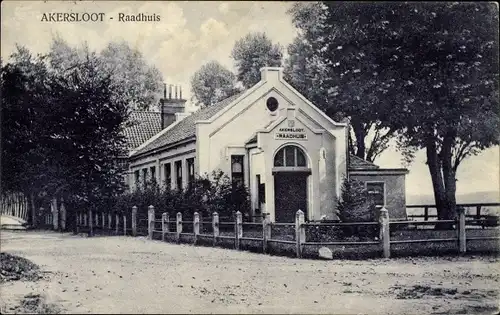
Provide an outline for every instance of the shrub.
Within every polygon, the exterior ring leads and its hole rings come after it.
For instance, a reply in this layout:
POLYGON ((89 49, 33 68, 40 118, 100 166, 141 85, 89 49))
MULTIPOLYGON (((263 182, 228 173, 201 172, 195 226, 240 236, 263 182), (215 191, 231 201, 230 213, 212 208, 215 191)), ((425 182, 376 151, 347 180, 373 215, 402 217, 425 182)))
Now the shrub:
POLYGON ((140 186, 135 191, 126 193, 117 198, 114 206, 114 210, 121 213, 129 213, 134 205, 138 207, 138 216, 142 217, 146 217, 148 208, 151 204, 155 207, 156 213, 160 213, 167 212, 171 218, 175 217, 177 212, 181 212, 184 220, 191 220, 195 211, 203 217, 210 217, 213 212, 217 212, 221 217, 232 217, 236 211, 240 211, 244 217, 248 216, 250 208, 249 193, 246 187, 237 185, 232 183, 228 176, 221 171, 217 171, 209 175, 197 176, 187 189, 173 190, 163 186, 160 186, 153 182, 148 183, 146 187, 140 186))
POLYGON ((17 280, 21 280, 36 281, 41 277, 39 267, 35 264, 29 260, 22 257, 17 256, 2 252, 0 255, 0 283, 3 282, 17 280))
MULTIPOLYGON (((377 220, 377 213, 375 205, 368 193, 363 182, 350 178, 344 178, 341 188, 341 198, 337 200, 337 214, 341 222, 373 222, 377 220)), ((376 236, 377 228, 372 226, 351 226, 343 229, 345 236, 357 235, 362 236, 376 236)))

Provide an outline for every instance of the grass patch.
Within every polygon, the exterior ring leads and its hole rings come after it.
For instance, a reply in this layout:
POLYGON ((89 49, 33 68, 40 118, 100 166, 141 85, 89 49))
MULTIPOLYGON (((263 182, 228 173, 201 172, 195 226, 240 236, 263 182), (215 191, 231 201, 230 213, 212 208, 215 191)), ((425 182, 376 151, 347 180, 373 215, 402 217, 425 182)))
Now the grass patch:
POLYGON ((41 278, 40 270, 38 266, 32 262, 27 259, 6 253, 0 253, 0 283, 9 281, 24 280, 31 281, 35 281, 41 278))
POLYGON ((19 305, 8 307, 3 306, 1 310, 1 314, 57 314, 61 313, 61 309, 56 305, 52 303, 48 303, 45 297, 39 294, 30 293, 24 296, 19 305))
POLYGON ((432 296, 441 297, 447 295, 456 295, 458 292, 458 290, 454 288, 448 288, 436 287, 417 285, 407 288, 405 288, 397 294, 397 299, 420 299, 426 296, 432 296))

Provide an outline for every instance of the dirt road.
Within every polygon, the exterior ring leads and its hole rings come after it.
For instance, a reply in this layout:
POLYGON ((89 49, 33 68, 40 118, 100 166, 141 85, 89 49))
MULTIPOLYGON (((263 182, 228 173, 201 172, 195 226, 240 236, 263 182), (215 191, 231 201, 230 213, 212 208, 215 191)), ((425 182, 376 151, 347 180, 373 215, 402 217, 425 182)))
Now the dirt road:
POLYGON ((97 237, 91 238, 48 232, 9 232, 1 231, 1 250, 30 259, 48 273, 46 279, 35 282, 11 282, 0 285, 1 302, 9 305, 31 292, 44 293, 51 302, 57 302, 66 313, 281 313, 376 314, 490 314, 497 313, 499 288, 498 259, 489 257, 383 259, 362 261, 335 260, 331 261, 303 260, 223 249, 172 244, 131 237, 97 237))

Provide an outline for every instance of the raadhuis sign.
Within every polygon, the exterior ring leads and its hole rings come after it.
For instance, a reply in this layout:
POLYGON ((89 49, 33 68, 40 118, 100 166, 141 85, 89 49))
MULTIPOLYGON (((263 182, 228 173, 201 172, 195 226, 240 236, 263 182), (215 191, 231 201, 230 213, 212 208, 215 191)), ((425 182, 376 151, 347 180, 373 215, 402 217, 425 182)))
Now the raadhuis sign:
POLYGON ((304 128, 279 128, 274 137, 277 140, 307 140, 307 135, 304 128))

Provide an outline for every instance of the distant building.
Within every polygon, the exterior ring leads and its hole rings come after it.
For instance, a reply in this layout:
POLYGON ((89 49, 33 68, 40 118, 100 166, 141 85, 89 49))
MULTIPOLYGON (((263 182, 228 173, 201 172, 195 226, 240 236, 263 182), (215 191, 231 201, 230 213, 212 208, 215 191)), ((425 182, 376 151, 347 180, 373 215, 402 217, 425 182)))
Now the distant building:
POLYGON ((127 129, 127 135, 130 143, 128 184, 132 190, 139 183, 153 178, 159 183, 163 183, 174 189, 187 187, 197 174, 210 173, 215 170, 221 170, 235 181, 245 184, 250 190, 253 216, 259 216, 263 213, 270 213, 271 219, 278 222, 293 222, 298 209, 304 210, 307 220, 318 220, 323 217, 335 219, 335 199, 339 195, 343 177, 347 174, 365 182, 368 189, 380 204, 388 208, 391 218, 405 218, 405 181, 406 169, 382 169, 374 164, 349 155, 347 143, 348 131, 347 123, 335 122, 283 80, 282 68, 261 68, 261 81, 249 89, 215 104, 192 113, 184 113, 185 101, 180 92, 172 97, 171 87, 161 101, 161 112, 136 112, 131 116, 139 122, 133 129, 127 129))

